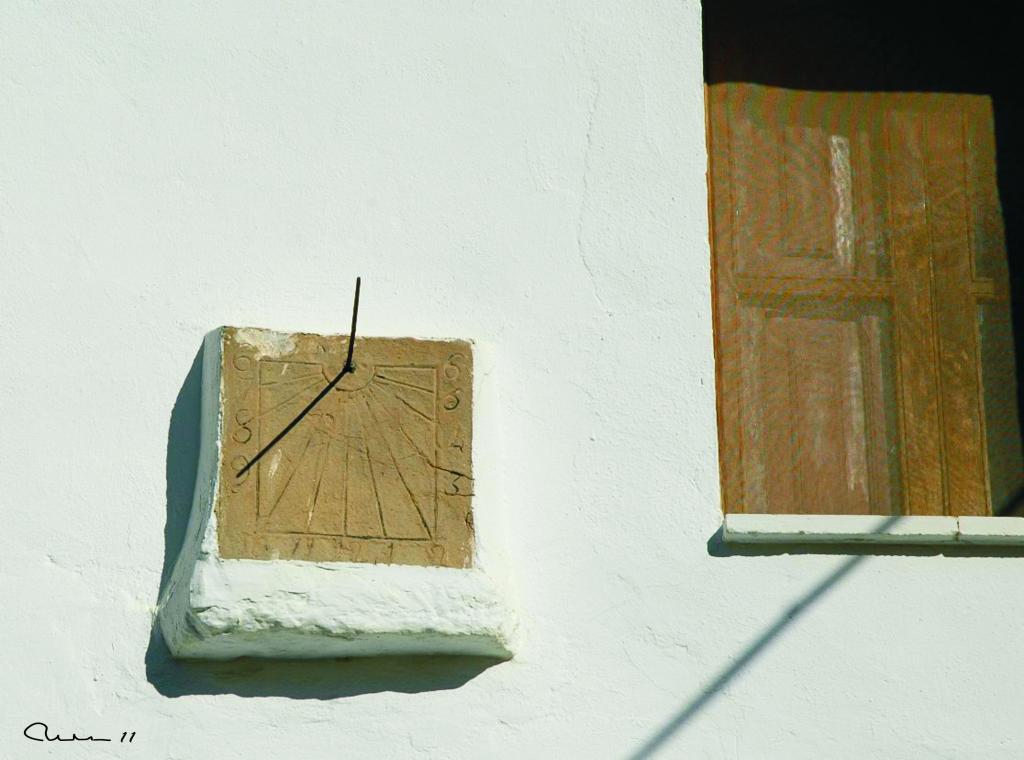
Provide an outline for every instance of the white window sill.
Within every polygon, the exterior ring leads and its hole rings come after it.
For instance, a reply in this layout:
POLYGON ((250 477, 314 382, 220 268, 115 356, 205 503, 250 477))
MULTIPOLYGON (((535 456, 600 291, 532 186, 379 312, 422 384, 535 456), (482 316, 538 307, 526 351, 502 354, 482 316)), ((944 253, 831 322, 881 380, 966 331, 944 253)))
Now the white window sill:
POLYGON ((727 544, 877 544, 1024 546, 1024 519, 1015 517, 880 516, 749 514, 725 514, 722 537, 727 544))

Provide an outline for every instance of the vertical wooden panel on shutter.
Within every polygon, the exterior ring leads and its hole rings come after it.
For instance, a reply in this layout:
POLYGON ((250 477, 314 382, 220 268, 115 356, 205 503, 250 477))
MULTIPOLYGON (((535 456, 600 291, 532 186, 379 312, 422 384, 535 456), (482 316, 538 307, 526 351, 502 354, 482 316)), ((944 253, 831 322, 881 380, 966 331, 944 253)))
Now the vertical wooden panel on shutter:
POLYGON ((903 468, 906 511, 911 514, 943 514, 944 506, 937 356, 932 289, 932 264, 929 252, 928 202, 924 153, 924 119, 921 113, 908 109, 890 108, 885 111, 890 221, 899 380, 900 427, 903 444, 903 468))
POLYGON ((989 512, 979 370, 979 353, 975 299, 971 291, 972 275, 967 186, 968 180, 965 125, 971 96, 943 94, 915 98, 921 105, 925 120, 924 141, 929 203, 928 223, 936 300, 935 304, 938 339, 942 419, 947 490, 947 513, 955 515, 983 515, 989 512))
POLYGON ((714 336, 718 409, 719 454, 723 503, 727 511, 743 511, 743 429, 741 424, 740 411, 744 387, 741 368, 742 328, 735 291, 734 270, 733 216, 736 203, 732 195, 731 170, 731 141, 728 117, 727 87, 708 87, 706 93, 708 113, 709 183, 713 287, 712 292, 715 325, 714 336))
POLYGON ((710 86, 711 173, 721 451, 726 509, 730 511, 864 513, 891 513, 899 508, 899 469, 890 453, 899 450, 894 421, 895 390, 891 342, 891 282, 881 275, 884 244, 878 233, 877 161, 860 95, 798 92, 746 84, 710 86))

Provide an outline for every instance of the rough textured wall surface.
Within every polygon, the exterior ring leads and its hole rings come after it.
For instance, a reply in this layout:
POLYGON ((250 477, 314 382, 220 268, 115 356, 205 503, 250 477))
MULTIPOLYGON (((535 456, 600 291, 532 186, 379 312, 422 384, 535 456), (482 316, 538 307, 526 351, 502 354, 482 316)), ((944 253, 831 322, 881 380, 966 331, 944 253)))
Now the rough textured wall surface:
POLYGON ((136 736, 130 751, 146 758, 478 758, 663 756, 713 758, 1019 757, 1024 725, 1007 717, 1019 700, 1021 627, 1012 612, 1024 601, 1024 564, 1007 557, 777 555, 722 557, 714 405, 699 9, 697 2, 438 3, 87 3, 10 1, 0 5, 0 482, 2 578, 0 756, 124 758, 128 746, 32 744, 20 734, 34 720, 63 735, 136 736), (205 331, 223 323, 327 333, 344 331, 354 275, 365 278, 360 323, 363 334, 467 336, 496 346, 501 400, 502 492, 526 638, 519 657, 508 663, 386 660, 324 664, 178 665, 150 638, 153 605, 182 535, 194 474, 198 371, 193 362, 205 331))

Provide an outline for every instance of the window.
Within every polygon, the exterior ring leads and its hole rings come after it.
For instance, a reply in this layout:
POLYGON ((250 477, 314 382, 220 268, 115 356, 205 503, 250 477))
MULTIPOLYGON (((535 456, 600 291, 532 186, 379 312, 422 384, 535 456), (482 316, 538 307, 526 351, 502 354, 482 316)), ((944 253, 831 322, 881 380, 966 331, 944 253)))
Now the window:
POLYGON ((991 515, 1015 513, 1024 490, 1020 403, 1021 270, 1007 254, 1017 230, 1015 140, 1004 124, 1017 113, 1014 88, 1000 86, 998 16, 971 11, 973 19, 873 12, 820 2, 745 3, 705 1, 705 46, 722 477, 725 511, 775 513, 991 515))

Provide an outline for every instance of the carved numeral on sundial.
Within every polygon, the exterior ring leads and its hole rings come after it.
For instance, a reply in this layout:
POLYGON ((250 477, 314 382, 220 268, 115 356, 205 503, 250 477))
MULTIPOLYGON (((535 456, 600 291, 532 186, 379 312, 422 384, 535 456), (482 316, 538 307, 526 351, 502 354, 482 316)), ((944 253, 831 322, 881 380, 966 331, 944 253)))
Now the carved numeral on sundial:
MULTIPOLYGON (((248 459, 244 456, 240 455, 233 458, 230 464, 232 471, 237 473, 248 464, 248 459)), ((239 489, 238 487, 247 480, 249 473, 247 472, 240 477, 235 478, 235 482, 232 487, 233 492, 237 492, 239 489)))
POLYGON ((471 479, 460 473, 449 473, 451 481, 446 488, 445 494, 451 496, 471 496, 472 493, 464 489, 468 489, 471 485, 471 479), (459 481, 464 481, 461 486, 459 481))
POLYGON ((252 437, 252 430, 248 425, 252 418, 252 414, 250 410, 242 408, 235 414, 235 419, 238 426, 233 434, 234 440, 240 443, 247 443, 252 437))
POLYGON ((444 409, 448 411, 454 411, 459 406, 460 398, 461 388, 456 388, 444 398, 443 405, 444 409))
POLYGON ((458 361, 465 361, 466 357, 462 354, 457 352, 449 355, 442 370, 446 380, 453 381, 457 379, 461 373, 461 368, 458 361))
POLYGON ((252 370, 254 363, 251 356, 244 354, 239 354, 234 357, 232 364, 237 370, 243 374, 247 374, 252 370))
POLYGON ((452 435, 448 443, 448 447, 464 453, 465 449, 465 436, 462 428, 460 424, 456 423, 452 432, 452 435))
MULTIPOLYGON (((457 352, 449 355, 447 360, 442 369, 442 373, 446 381, 453 382, 461 376, 462 372, 462 368, 459 362, 466 362, 467 356, 457 352)), ((454 411, 459 405, 461 401, 461 387, 455 387, 442 401, 443 408, 448 411, 454 411)))

